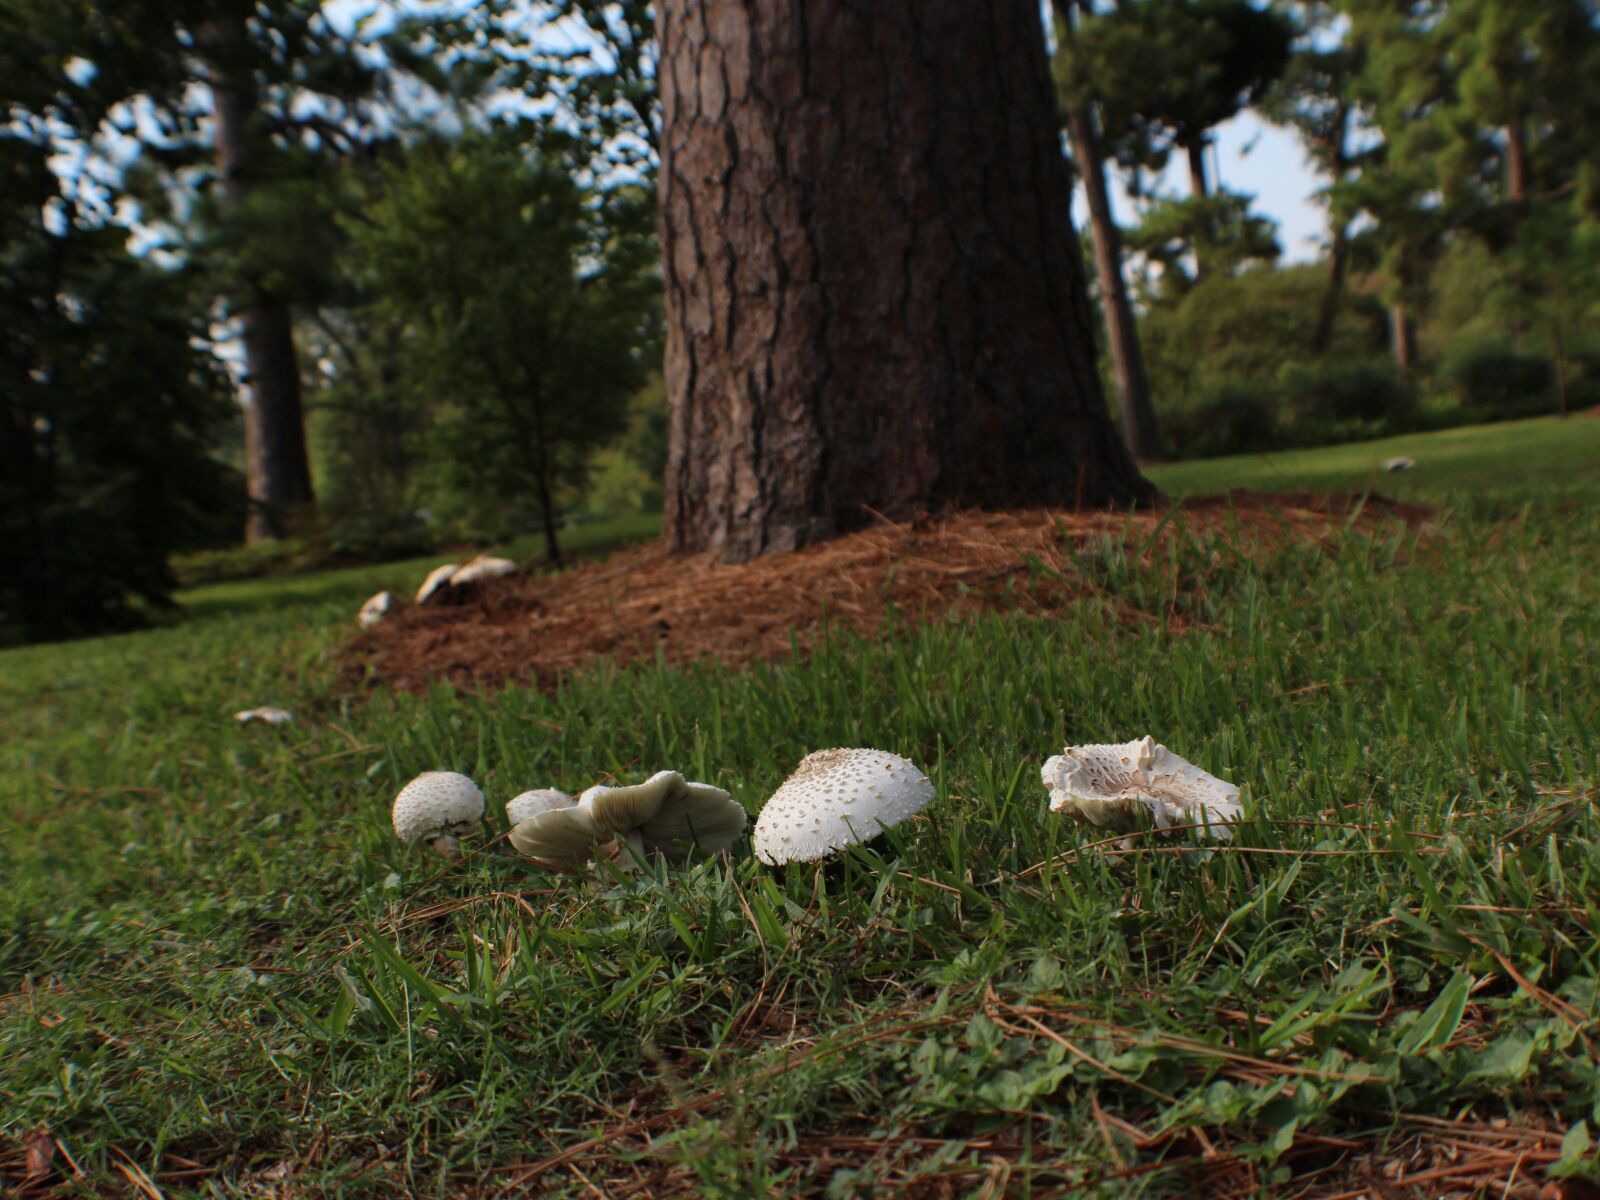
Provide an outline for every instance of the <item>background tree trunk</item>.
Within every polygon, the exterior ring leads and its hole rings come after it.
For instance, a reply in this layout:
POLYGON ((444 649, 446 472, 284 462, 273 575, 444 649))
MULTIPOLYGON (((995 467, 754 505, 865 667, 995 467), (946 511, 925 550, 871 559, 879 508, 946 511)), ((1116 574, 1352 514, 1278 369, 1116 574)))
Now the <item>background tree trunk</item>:
POLYGON ((668 331, 665 372, 673 419, 665 484, 667 542, 738 561, 819 541, 881 515, 897 519, 934 507, 1129 503, 1151 497, 1107 415, 1099 382, 1038 6, 1028 0, 806 0, 662 0, 659 9, 663 124, 660 199, 668 331))
MULTIPOLYGON (((1160 460, 1164 453, 1148 383, 1137 325, 1128 297, 1123 271, 1120 234, 1111 209, 1095 113, 1088 101, 1065 103, 1067 127, 1078 172, 1084 185, 1108 345, 1118 391, 1124 439, 1131 453, 1140 460, 1160 460)), ((1054 0, 1057 26, 1068 47, 1073 45, 1074 14, 1070 0, 1054 0)))
MULTIPOLYGON (((285 536, 285 517, 296 508, 314 501, 305 439, 301 384, 288 302, 264 289, 257 279, 238 280, 234 309, 241 323, 252 400, 246 412, 247 486, 251 502, 246 532, 249 542, 285 536)), ((223 214, 236 211, 249 202, 252 182, 252 130, 259 101, 253 79, 236 65, 248 34, 237 21, 208 26, 202 39, 210 58, 215 125, 215 155, 222 184, 223 214)))

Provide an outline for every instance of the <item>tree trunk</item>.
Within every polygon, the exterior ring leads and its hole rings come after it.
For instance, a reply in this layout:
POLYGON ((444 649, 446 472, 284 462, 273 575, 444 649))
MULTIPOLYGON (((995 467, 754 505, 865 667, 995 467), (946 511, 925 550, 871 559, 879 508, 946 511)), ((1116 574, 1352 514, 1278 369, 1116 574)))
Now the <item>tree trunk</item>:
POLYGON ((1198 136, 1186 143, 1185 148, 1192 195, 1195 200, 1203 200, 1209 194, 1205 171, 1204 161, 1205 139, 1203 135, 1198 136))
POLYGON ((1324 355, 1329 347, 1342 299, 1348 267, 1349 247, 1348 225, 1339 225, 1334 229, 1330 250, 1328 279, 1320 303, 1317 321, 1311 338, 1310 351, 1313 356, 1324 355))
MULTIPOLYGON (((1065 104, 1067 126, 1079 175, 1083 182, 1090 219, 1098 283, 1101 292, 1108 346, 1117 383, 1124 439, 1131 453, 1138 459, 1159 460, 1164 454, 1150 393, 1137 326, 1128 296, 1122 269, 1120 234, 1112 213, 1106 183, 1104 161, 1093 111, 1088 101, 1065 104)), ((1059 28, 1069 47, 1073 42, 1073 16, 1070 0, 1053 0, 1059 28)))
POLYGON ((1037 4, 1026 0, 806 0, 662 0, 658 8, 663 116, 660 200, 668 332, 664 375, 673 413, 665 487, 667 544, 739 561, 820 541, 881 515, 895 520, 943 506, 1126 504, 1152 496, 1114 431, 1101 393, 1037 4))
POLYGON ((1390 319, 1391 347, 1397 369, 1402 375, 1410 376, 1415 360, 1414 329, 1404 300, 1396 300, 1390 306, 1390 319))
MULTIPOLYGON (((251 503, 246 533, 249 541, 281 538, 286 532, 285 519, 295 508, 311 504, 313 497, 305 439, 300 377, 288 302, 264 288, 257 278, 240 279, 234 310, 241 323, 251 398, 246 414, 247 485, 251 503)), ((216 135, 216 160, 222 183, 223 216, 241 209, 251 198, 253 160, 252 133, 258 99, 252 75, 240 66, 241 49, 248 34, 241 22, 232 21, 207 27, 201 39, 210 57, 216 135)))

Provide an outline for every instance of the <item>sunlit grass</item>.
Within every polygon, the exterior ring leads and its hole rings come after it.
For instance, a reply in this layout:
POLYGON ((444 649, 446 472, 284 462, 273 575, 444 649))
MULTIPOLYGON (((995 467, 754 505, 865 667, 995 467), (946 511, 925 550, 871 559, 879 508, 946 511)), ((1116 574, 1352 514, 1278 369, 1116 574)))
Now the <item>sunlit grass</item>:
MULTIPOLYGON (((418 570, 209 588, 186 627, 0 654, 0 1056, 0 1122, 11 1139, 45 1128, 69 1149, 89 1188, 126 1189, 130 1162, 170 1194, 448 1195, 505 1188, 578 1196, 645 1180, 645 1194, 856 1196, 941 1186, 975 1196, 1005 1163, 1005 1195, 1096 1181, 1105 1196, 1194 1194, 1196 1171, 1248 1163, 1262 1189, 1338 1157, 1320 1137, 1374 1147, 1404 1119, 1506 1118, 1544 1131, 1520 1171, 1586 1166, 1576 1129, 1595 1130, 1600 999, 1600 728, 1599 479, 1580 463, 1555 484, 1530 448, 1548 436, 1537 422, 1495 427, 1497 438, 1530 437, 1482 504, 1444 487, 1451 520, 1423 536, 1400 529, 1246 555, 1224 534, 1186 530, 1142 565, 1109 546, 1081 559, 1090 595, 1049 621, 993 617, 830 640, 810 659, 742 669, 597 666, 552 694, 337 693, 331 657, 351 628, 352 601, 418 570), (879 745, 917 760, 939 791, 923 818, 833 870, 767 869, 748 855, 600 881, 548 876, 487 848, 515 791, 674 768, 730 789, 753 813, 804 753, 827 745, 879 745), (1048 815, 1037 767, 1067 741, 1121 740, 1147 733, 1244 788, 1250 817, 1229 848, 1189 854, 1178 843, 1079 849, 1092 838, 1048 815), (386 808, 405 779, 430 767, 467 771, 491 797, 482 850, 460 868, 400 850, 386 808), (284 729, 236 727, 232 710, 271 701, 297 713, 284 729), (1158 616, 1181 603, 1186 633, 1158 616)), ((1343 485, 1363 460, 1338 457, 1317 467, 1343 485)), ((1576 417, 1549 436, 1575 442, 1576 417)))

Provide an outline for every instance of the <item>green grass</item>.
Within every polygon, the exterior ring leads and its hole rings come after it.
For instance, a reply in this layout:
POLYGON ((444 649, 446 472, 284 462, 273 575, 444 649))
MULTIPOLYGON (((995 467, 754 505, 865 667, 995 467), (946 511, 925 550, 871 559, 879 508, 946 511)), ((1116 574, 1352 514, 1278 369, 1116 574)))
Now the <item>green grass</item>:
MULTIPOLYGON (((1581 1142, 1600 1118, 1600 815, 1598 811, 1600 454, 1555 473, 1527 446, 1566 447, 1576 422, 1500 426, 1482 440, 1527 437, 1471 496, 1425 540, 1397 530, 1245 555, 1225 535, 1185 528, 1142 563, 1106 546, 1081 558, 1085 598, 1047 620, 995 617, 897 629, 879 641, 837 636, 810 659, 740 670, 597 667, 552 695, 339 695, 330 666, 352 608, 382 575, 207 588, 188 627, 0 654, 0 1057, 0 1167, 15 1184, 23 1135, 47 1128, 85 1173, 60 1194, 128 1193, 130 1169, 146 1172, 168 1196, 552 1194, 706 1195, 1050 1195, 1073 1183, 1104 1196, 1191 1196, 1231 1163, 1267 1195, 1319 1168, 1336 1191, 1341 1141, 1403 1158, 1417 1118, 1509 1121, 1545 1130, 1517 1178, 1596 1168, 1581 1142), (747 853, 625 880, 554 878, 488 851, 455 868, 399 849, 386 827, 389 799, 418 770, 462 769, 484 785, 495 835, 502 801, 523 788, 674 768, 729 788, 752 812, 811 748, 877 744, 913 757, 937 783, 938 800, 906 830, 826 871, 762 868, 747 853), (1250 817, 1231 847, 1200 854, 1148 839, 1120 854, 1047 813, 1037 767, 1063 744, 1145 734, 1244 786, 1250 817), (268 701, 295 709, 292 727, 236 728, 229 712, 268 701)), ((1363 448, 1338 447, 1263 487, 1352 481, 1363 448)), ((1418 475, 1454 441, 1418 447, 1418 475)), ((1455 481, 1429 497, 1468 498, 1455 481)))

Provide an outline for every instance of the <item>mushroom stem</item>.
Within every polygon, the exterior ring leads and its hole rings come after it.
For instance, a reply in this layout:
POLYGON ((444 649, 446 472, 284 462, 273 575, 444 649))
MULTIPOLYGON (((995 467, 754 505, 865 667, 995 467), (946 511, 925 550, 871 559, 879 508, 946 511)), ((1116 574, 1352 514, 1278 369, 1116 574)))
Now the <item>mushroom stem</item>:
POLYGON ((461 861, 462 855, 458 839, 448 834, 441 834, 426 841, 427 846, 447 861, 453 863, 461 861))

